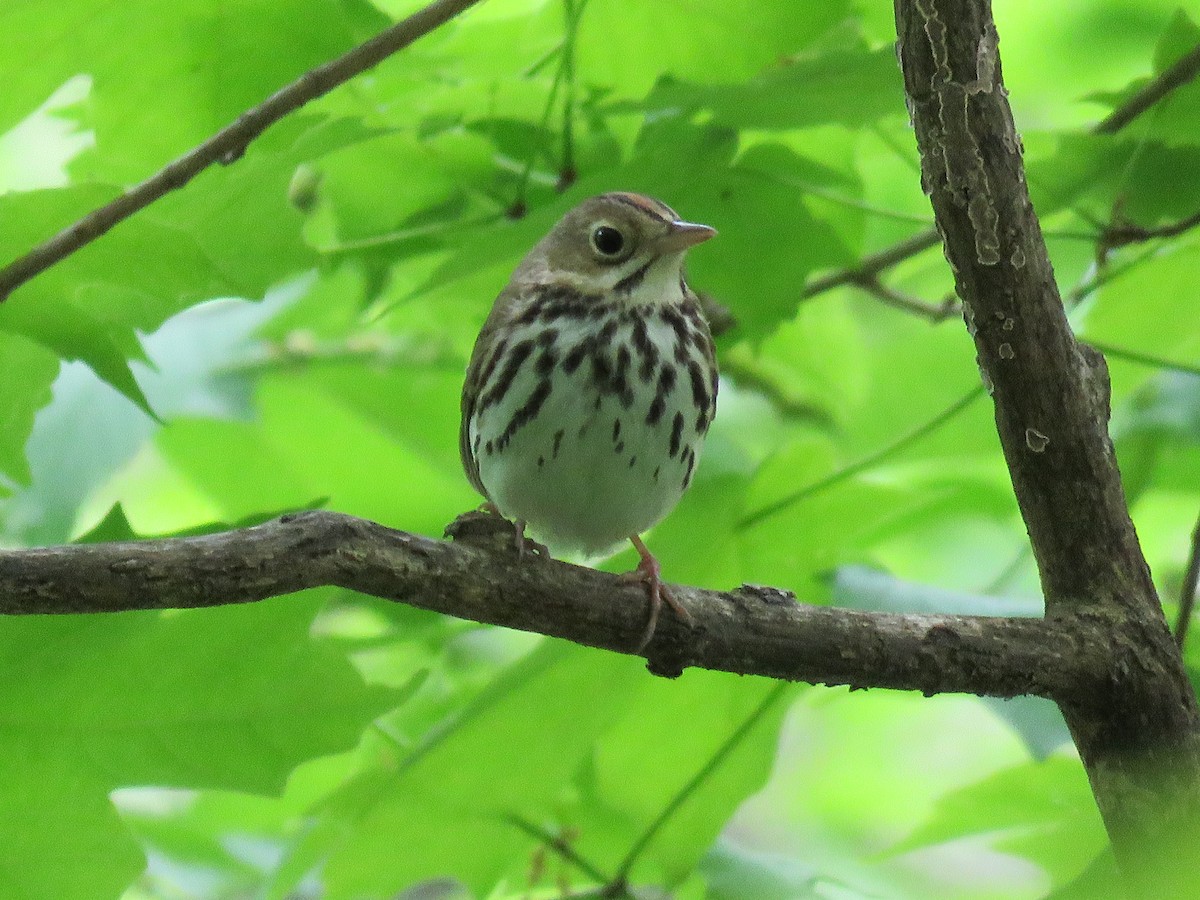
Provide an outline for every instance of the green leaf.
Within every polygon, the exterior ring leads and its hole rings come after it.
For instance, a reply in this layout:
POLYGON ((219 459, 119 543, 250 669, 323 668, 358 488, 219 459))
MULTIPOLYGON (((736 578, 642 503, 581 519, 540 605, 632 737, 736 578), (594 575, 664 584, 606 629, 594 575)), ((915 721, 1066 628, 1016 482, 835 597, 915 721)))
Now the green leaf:
POLYGON ((1179 171, 1189 171, 1200 165, 1200 144, 1172 146, 1125 135, 1116 136, 1085 134, 1058 135, 1054 154, 1030 160, 1027 176, 1034 205, 1042 216, 1065 208, 1082 207, 1098 220, 1107 221, 1115 209, 1125 218, 1143 227, 1151 227, 1185 218, 1200 208, 1200 185, 1178 178, 1179 171))
POLYGON ((0 474, 21 483, 27 483, 31 473, 24 452, 25 444, 33 427, 35 414, 51 400, 50 387, 59 371, 57 360, 42 347, 37 346, 21 336, 0 332, 0 385, 6 386, 0 393, 0 474))
POLYGON ((0 890, 11 900, 41 900, 52 896, 58 900, 92 900, 118 896, 146 865, 144 855, 120 820, 107 797, 108 783, 94 772, 83 770, 61 731, 50 734, 5 726, 7 751, 0 759, 0 890))
MULTIPOLYGON (((291 378, 270 379, 263 384, 261 396, 264 433, 269 453, 304 485, 301 496, 329 495, 331 508, 347 509, 386 524, 402 523, 407 529, 438 536, 459 512, 477 505, 479 500, 463 476, 457 454, 457 376, 436 375, 424 383, 445 390, 448 381, 456 385, 455 391, 434 395, 444 398, 436 418, 424 420, 412 416, 420 407, 420 380, 405 387, 398 397, 401 401, 411 390, 416 401, 411 408, 399 405, 391 423, 380 423, 373 411, 385 402, 388 394, 352 403, 323 387, 319 379, 291 378), (396 419, 407 415, 405 431, 397 441, 396 419), (435 448, 430 446, 430 436, 445 435, 435 448), (311 428, 310 421, 322 421, 321 429, 311 428)), ((358 393, 369 392, 375 381, 369 377, 353 389, 358 393)), ((242 480, 229 493, 235 496, 246 488, 242 480)))
POLYGON ((410 753, 343 795, 330 810, 343 823, 340 842, 325 868, 330 899, 391 891, 437 875, 454 875, 482 894, 506 872, 522 870, 530 839, 505 819, 512 813, 539 822, 549 813, 591 752, 598 737, 608 729, 648 680, 635 660, 549 640, 503 674, 473 702, 428 730, 410 753), (586 697, 585 714, 578 704, 586 697))
POLYGON ((108 805, 107 792, 121 785, 142 784, 187 787, 220 787, 263 792, 281 790, 290 770, 303 760, 351 747, 369 721, 391 706, 397 694, 383 687, 367 687, 341 653, 308 637, 314 598, 293 597, 281 601, 187 613, 140 613, 105 616, 33 617, 10 619, 0 637, 0 654, 8 667, 23 674, 5 694, 0 712, 13 747, 4 795, 9 808, 2 820, 0 845, 22 848, 20 871, 9 875, 28 897, 94 898, 115 890, 136 871, 139 853, 108 805), (41 882, 62 888, 49 893, 23 887, 41 882))
POLYGON ((1107 839, 1082 766, 1077 759, 1058 756, 1001 771, 975 784, 944 796, 927 823, 890 850, 896 853, 972 834, 995 834, 996 845, 1013 850, 1047 868, 1057 884, 1075 878, 1106 845, 1107 839))
MULTIPOLYGON (((145 279, 138 266, 129 266, 129 252, 140 246, 144 253, 146 235, 155 229, 138 223, 126 237, 130 242, 95 243, 21 287, 0 306, 0 330, 23 335, 55 352, 62 359, 83 359, 103 378, 148 412, 149 407, 128 366, 127 356, 141 356, 141 349, 132 327, 152 328, 164 319, 145 314, 154 301, 144 293, 156 275, 165 275, 173 257, 167 253, 165 267, 149 264, 145 279), (129 281, 129 290, 110 292, 113 286, 129 281), (128 305, 111 310, 106 303, 115 299, 128 305), (129 314, 135 321, 122 321, 129 314)), ((0 197, 0 259, 14 259, 88 210, 111 199, 111 189, 91 187, 27 192, 0 197)))
POLYGON ((793 689, 765 680, 734 679, 725 674, 693 670, 676 683, 659 680, 648 682, 617 724, 597 742, 591 787, 584 800, 601 807, 613 833, 582 834, 578 847, 587 857, 600 858, 621 846, 630 847, 679 795, 691 787, 647 847, 633 874, 634 880, 644 879, 652 883, 665 876, 669 883, 680 880, 696 865, 741 803, 765 783, 775 756, 780 725, 793 689))
POLYGON ((179 473, 222 510, 223 517, 230 521, 253 515, 265 509, 298 508, 316 493, 301 476, 291 470, 285 458, 272 452, 259 427, 248 423, 205 420, 176 420, 158 434, 157 442, 165 457, 179 473))
POLYGON ((29 676, 6 695, 4 718, 14 730, 40 738, 70 754, 78 741, 89 746, 87 770, 111 787, 130 784, 227 787, 244 790, 279 791, 290 770, 302 760, 349 747, 369 721, 391 705, 390 691, 366 687, 342 655, 306 635, 314 601, 293 599, 197 612, 14 620, 3 633, 6 658, 29 676), (173 659, 172 676, 163 678, 162 659, 173 659), (69 724, 58 717, 64 705, 74 710, 69 724), (76 735, 62 744, 64 734, 76 735))
POLYGON ((308 70, 335 57, 355 44, 346 16, 346 5, 333 0, 246 0, 231 7, 216 0, 188 0, 167 4, 151 0, 115 4, 86 0, 87 20, 54 48, 54 60, 71 74, 81 70, 92 74, 94 84, 86 121, 96 130, 96 149, 80 158, 72 169, 78 177, 118 183, 139 182, 308 70))
POLYGON ((408 135, 388 134, 348 146, 324 157, 317 167, 322 176, 320 192, 323 201, 329 204, 337 237, 344 242, 386 238, 389 234, 410 229, 428 232, 430 224, 443 223, 448 227, 461 223, 467 198, 463 185, 485 182, 493 166, 491 146, 483 138, 456 129, 419 141, 408 135), (380 195, 393 198, 392 202, 379 203, 380 195))
MULTIPOLYGON (((1168 145, 1195 145, 1200 142, 1200 87, 1193 77, 1178 85, 1126 129, 1137 133, 1143 140, 1160 141, 1168 145)), ((1155 49, 1152 76, 1137 78, 1122 90, 1095 94, 1090 98, 1110 104, 1114 109, 1124 105, 1153 78, 1158 77, 1173 64, 1200 44, 1200 29, 1189 16, 1186 10, 1181 8, 1176 10, 1169 24, 1162 34, 1155 49)))
POLYGON ((296 511, 320 508, 325 502, 325 498, 317 498, 308 503, 282 509, 253 513, 233 522, 209 522, 168 534, 149 535, 137 533, 129 522, 120 503, 114 504, 97 525, 76 539, 73 543, 105 543, 138 540, 149 537, 162 538, 191 537, 256 526, 296 511))
MULTIPOLYGON (((1179 327, 1179 298, 1191 290, 1200 261, 1200 243, 1192 242, 1163 253, 1144 263, 1115 277, 1102 286, 1080 314, 1084 338, 1169 360, 1200 362, 1200 333, 1193 329, 1179 327)), ((1108 360, 1115 402, 1119 403, 1155 375, 1155 369, 1111 355, 1108 360)))
POLYGON ((784 59, 775 66, 743 82, 716 85, 665 80, 659 81, 640 106, 650 111, 664 111, 676 108, 708 110, 717 124, 741 128, 770 129, 793 129, 832 124, 861 128, 882 117, 901 115, 904 109, 903 87, 893 51, 889 46, 871 50, 861 43, 811 51, 784 59))
POLYGON ((126 516, 120 503, 113 505, 101 521, 91 529, 76 539, 76 543, 103 543, 135 540, 140 536, 135 533, 126 516))
POLYGON ((652 4, 630 5, 619 0, 590 0, 582 17, 577 51, 579 73, 585 82, 611 86, 619 96, 642 96, 662 73, 670 73, 681 79, 697 79, 709 82, 745 79, 812 42, 848 15, 851 4, 842 0, 810 6, 800 16, 791 0, 763 0, 751 11, 723 0, 660 0, 652 4))

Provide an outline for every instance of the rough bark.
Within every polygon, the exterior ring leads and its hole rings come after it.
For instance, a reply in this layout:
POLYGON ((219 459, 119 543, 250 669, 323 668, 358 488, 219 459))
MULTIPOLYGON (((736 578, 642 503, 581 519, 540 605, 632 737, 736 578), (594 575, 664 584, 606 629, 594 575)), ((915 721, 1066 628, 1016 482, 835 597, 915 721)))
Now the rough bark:
MULTIPOLYGON (((372 522, 333 512, 311 511, 287 516, 260 526, 198 537, 78 545, 0 552, 0 615, 98 613, 140 609, 191 608, 250 602, 311 587, 332 585, 472 620, 546 634, 613 651, 632 653, 644 628, 647 605, 642 587, 622 585, 615 575, 515 552, 510 523, 486 514, 467 514, 450 527, 457 540, 448 543, 389 529, 372 522)), ((1087 697, 1097 690, 1108 666, 1108 643, 1103 630, 1083 623, 992 617, 876 614, 798 604, 790 593, 752 585, 725 593, 673 585, 672 590, 695 618, 691 628, 665 613, 645 654, 654 672, 673 677, 689 666, 815 683, 1001 696, 1087 697)))
POLYGON ((1161 896, 1175 874, 1194 886, 1193 876, 1159 850, 1183 836, 1200 835, 1200 710, 1168 629, 1129 515, 1107 429, 1109 389, 1103 356, 1073 339, 1025 182, 1021 146, 1003 83, 996 31, 988 0, 896 0, 899 55, 922 160, 922 181, 931 201, 985 383, 993 395, 997 428, 1039 569, 1049 621, 1075 617, 1107 629, 1114 649, 1107 681, 1092 697, 1060 698, 1119 861, 1137 890, 1161 896))

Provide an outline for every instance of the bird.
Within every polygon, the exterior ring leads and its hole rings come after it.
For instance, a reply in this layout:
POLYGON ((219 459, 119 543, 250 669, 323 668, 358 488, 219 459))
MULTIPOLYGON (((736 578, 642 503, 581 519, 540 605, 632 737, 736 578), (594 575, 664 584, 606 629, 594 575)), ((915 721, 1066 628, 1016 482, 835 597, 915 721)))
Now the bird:
POLYGON ((691 615, 662 582, 661 567, 640 536, 672 511, 692 481, 704 440, 717 410, 718 374, 714 342, 698 298, 688 284, 683 266, 689 249, 717 235, 713 227, 682 220, 671 207, 646 195, 615 191, 586 199, 567 212, 518 264, 484 322, 469 360, 461 401, 460 453, 468 480, 485 497, 487 507, 514 522, 519 547, 526 548, 526 529, 554 551, 598 558, 630 540, 641 561, 623 580, 644 585, 650 612, 635 651, 640 654, 652 639, 664 601, 681 621, 692 624, 691 615))

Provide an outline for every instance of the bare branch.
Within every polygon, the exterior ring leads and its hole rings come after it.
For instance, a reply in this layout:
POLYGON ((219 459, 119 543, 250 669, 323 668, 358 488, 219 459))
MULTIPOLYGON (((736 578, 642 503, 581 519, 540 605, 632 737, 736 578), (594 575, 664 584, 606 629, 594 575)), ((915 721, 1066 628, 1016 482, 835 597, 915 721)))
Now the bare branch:
POLYGON ((97 209, 0 270, 0 303, 21 285, 109 231, 112 227, 171 191, 183 187, 204 169, 218 162, 229 164, 241 157, 248 145, 275 122, 379 63, 481 0, 436 0, 424 8, 338 58, 308 72, 175 161, 104 206, 97 209))
POLYGON ((861 284, 863 280, 875 278, 885 270, 932 247, 937 246, 941 239, 935 228, 930 228, 899 242, 892 246, 863 258, 857 265, 825 275, 806 284, 800 299, 809 299, 837 287, 849 284, 861 284))
POLYGON ((1094 130, 1096 134, 1115 134, 1174 90, 1193 80, 1200 72, 1200 45, 1197 45, 1138 91, 1099 123, 1094 130))
POLYGON ((1098 236, 1096 254, 1098 262, 1102 265, 1106 261, 1110 251, 1122 247, 1154 240, 1179 236, 1200 225, 1200 211, 1179 220, 1162 226, 1150 228, 1144 227, 1127 221, 1116 219, 1105 227, 1098 236))
POLYGON ((931 304, 883 284, 877 277, 872 276, 853 282, 858 286, 885 304, 927 319, 934 324, 943 321, 958 312, 960 307, 956 296, 952 293, 947 296, 938 304, 931 304))
MULTIPOLYGON (((541 558, 517 556, 508 522, 483 513, 467 514, 452 525, 453 544, 388 529, 372 522, 325 510, 290 515, 255 527, 196 537, 0 551, 0 614, 94 613, 167 608, 195 608, 249 602, 327 584, 467 619, 541 633, 616 652, 631 653, 645 625, 646 601, 640 587, 623 585, 615 575, 541 558)), ((667 615, 646 652, 652 672, 673 677, 691 666, 798 681, 918 690, 928 694, 949 691, 1008 697, 1023 694, 1081 698, 1090 696, 1109 671, 1107 634, 1097 623, 943 615, 903 615, 860 612, 799 604, 791 594, 774 588, 747 586, 726 593, 673 585, 672 590, 695 617, 692 629, 667 615)))

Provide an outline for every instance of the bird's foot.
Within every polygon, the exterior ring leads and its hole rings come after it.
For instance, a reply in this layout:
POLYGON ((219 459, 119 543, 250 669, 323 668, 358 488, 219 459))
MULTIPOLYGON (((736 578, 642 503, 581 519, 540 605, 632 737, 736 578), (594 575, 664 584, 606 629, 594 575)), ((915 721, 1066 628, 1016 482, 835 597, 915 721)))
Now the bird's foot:
POLYGON ((517 555, 522 558, 529 554, 549 559, 550 555, 548 547, 525 534, 526 524, 525 520, 514 520, 517 555))
POLYGON ((514 536, 514 548, 521 559, 530 554, 540 557, 550 558, 548 547, 525 534, 526 524, 525 520, 508 520, 493 502, 487 501, 480 506, 480 510, 504 519, 512 525, 514 536))
POLYGON ((636 569, 620 576, 620 580, 626 583, 640 583, 645 587, 650 606, 648 621, 635 650, 636 654, 641 654, 654 636, 660 610, 664 602, 671 608, 677 619, 689 626, 693 625, 694 621, 691 615, 661 580, 661 565, 637 535, 630 538, 640 557, 640 561, 636 569))

